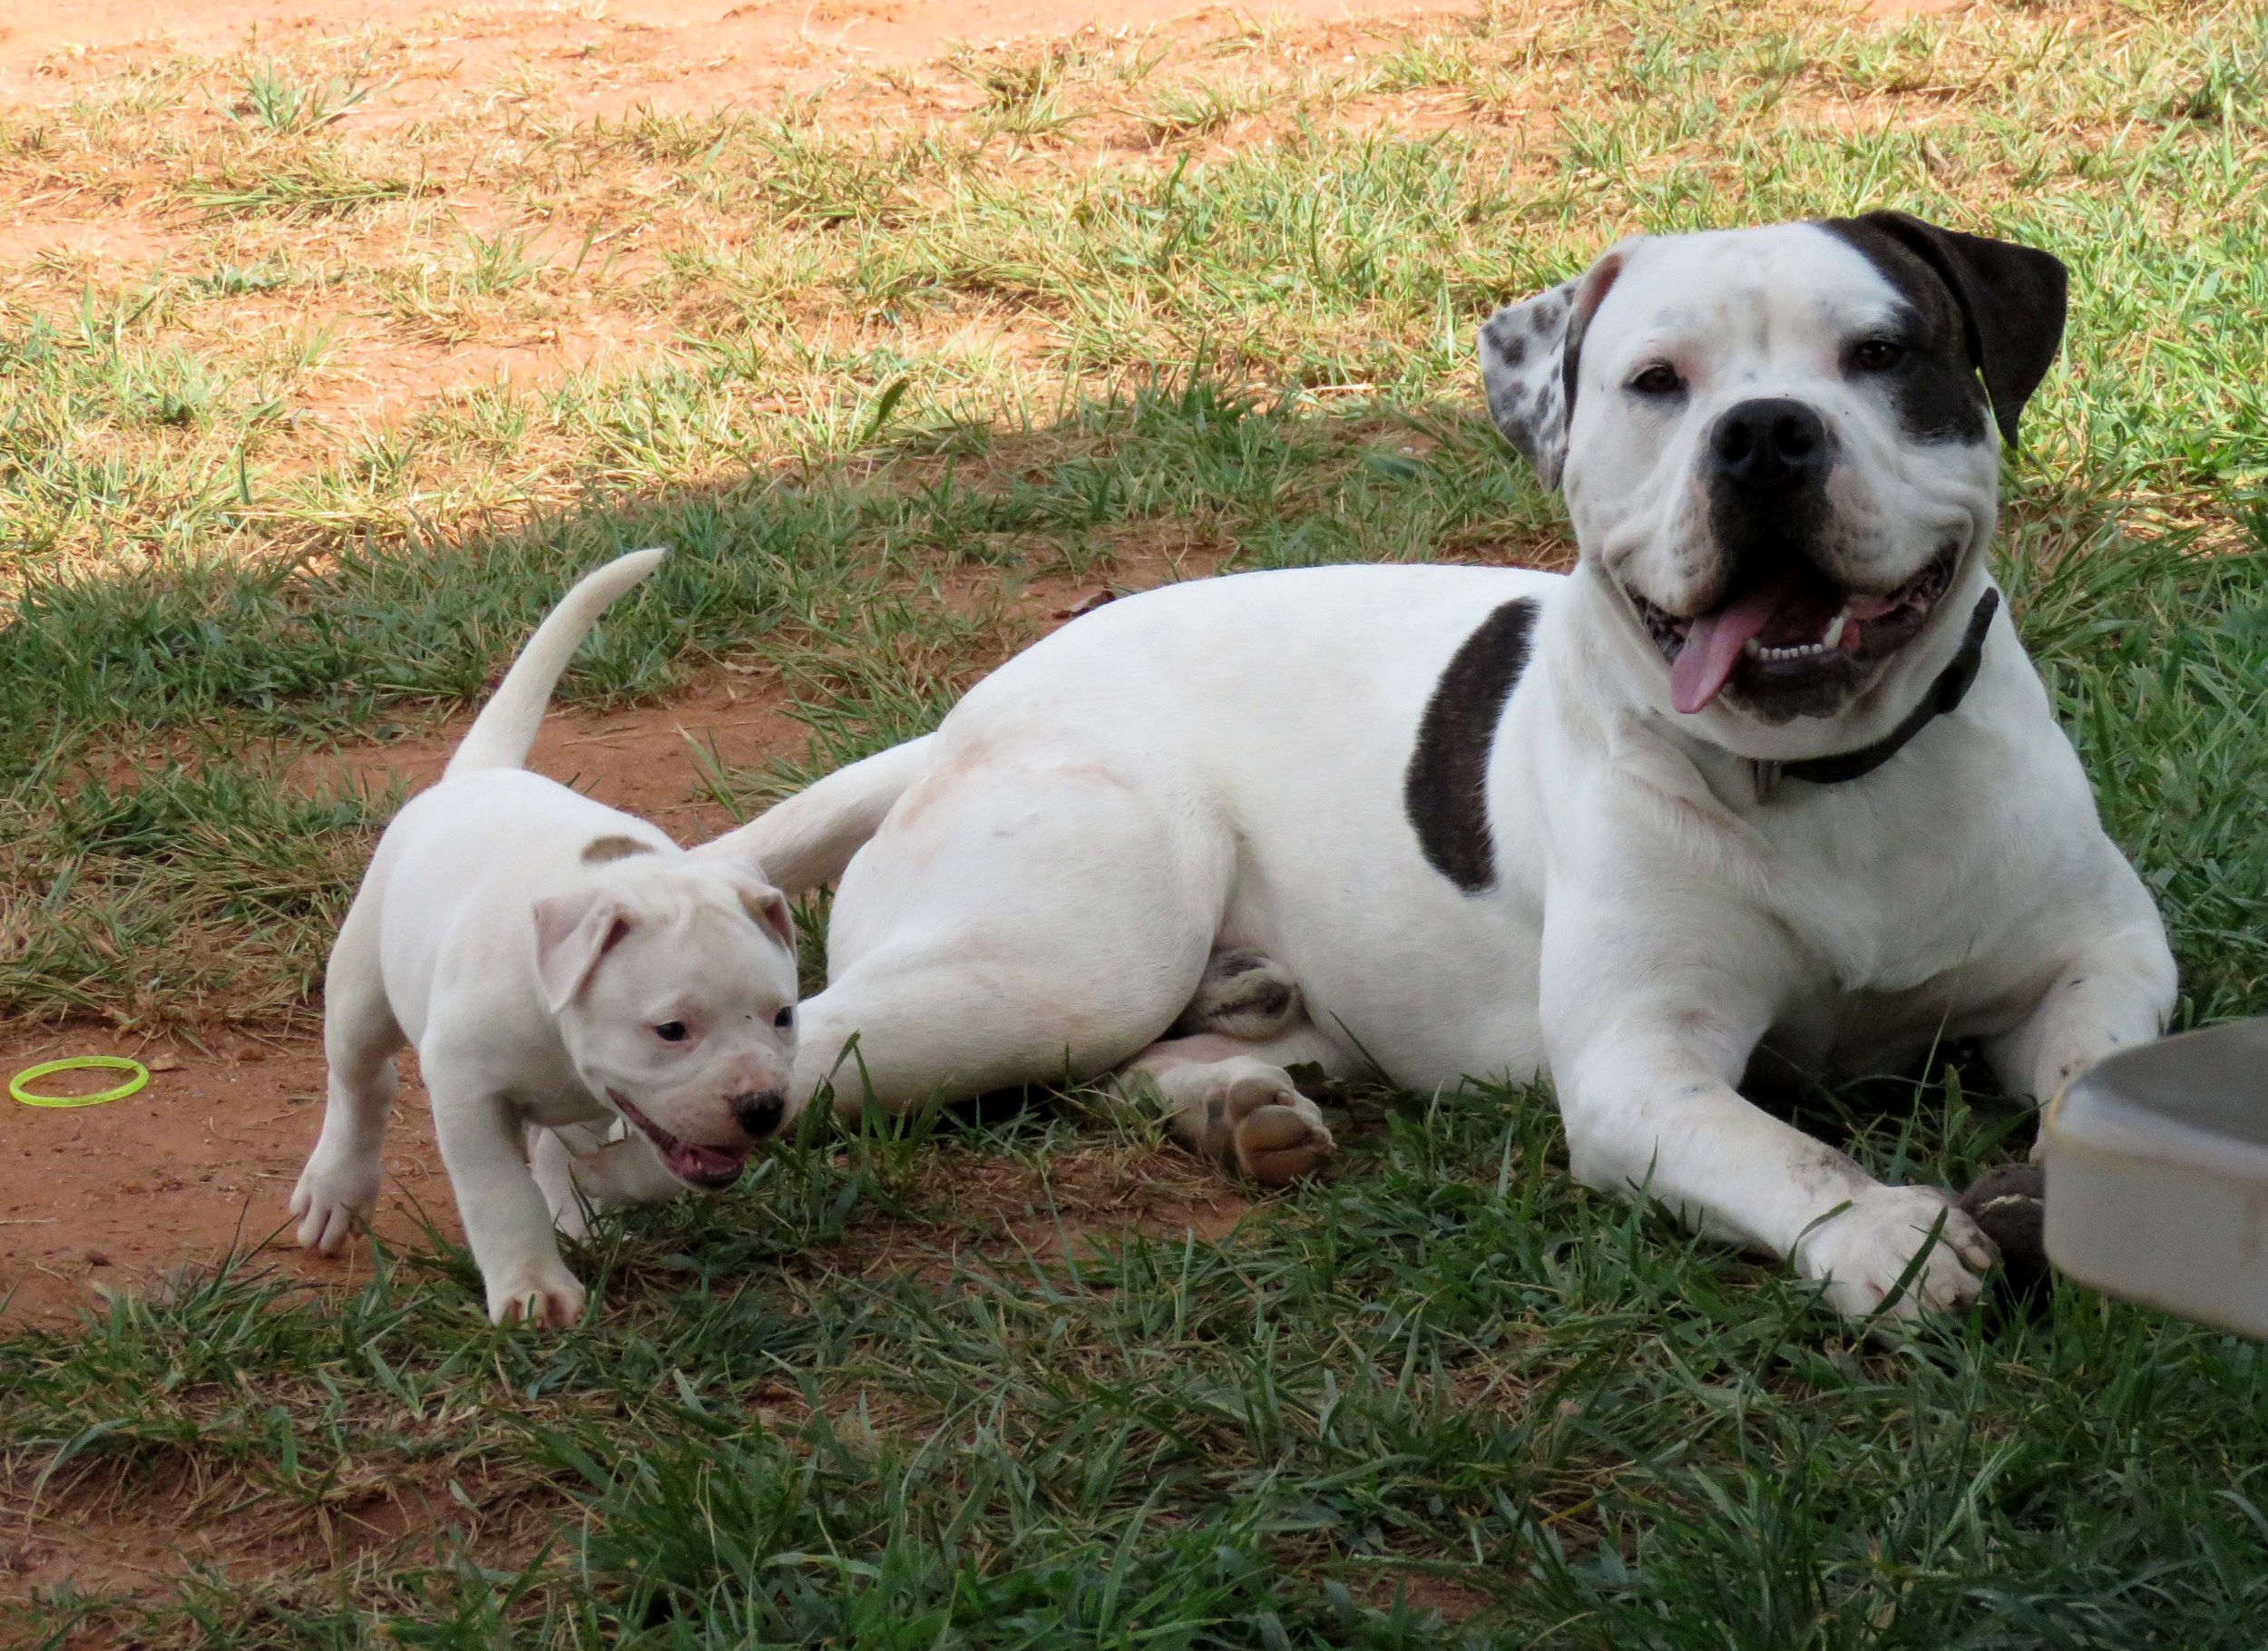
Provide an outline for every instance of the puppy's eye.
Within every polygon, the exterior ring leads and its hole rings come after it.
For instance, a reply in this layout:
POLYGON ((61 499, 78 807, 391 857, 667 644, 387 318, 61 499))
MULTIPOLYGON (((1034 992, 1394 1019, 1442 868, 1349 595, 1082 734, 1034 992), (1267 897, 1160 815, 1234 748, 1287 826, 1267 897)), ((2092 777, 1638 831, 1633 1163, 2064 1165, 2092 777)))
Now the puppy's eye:
POLYGON ((791 1005, 780 1009, 773 1018, 773 1024, 776 1029, 784 1031, 791 1029, 795 1022, 795 1008, 791 1005))
POLYGON ((1862 340, 1854 347, 1850 356, 1853 367, 1861 372, 1878 373, 1892 369, 1901 362, 1906 353, 1904 347, 1895 339, 1877 337, 1862 340))
POLYGON ((1686 387, 1685 382, 1674 367, 1665 362, 1654 362, 1642 368, 1628 381, 1628 388, 1640 395, 1649 396, 1664 396, 1677 394, 1686 387))
POLYGON ((656 1036, 665 1042, 674 1043, 683 1041, 689 1035, 688 1028, 683 1022, 673 1021, 655 1025, 652 1029, 656 1036))

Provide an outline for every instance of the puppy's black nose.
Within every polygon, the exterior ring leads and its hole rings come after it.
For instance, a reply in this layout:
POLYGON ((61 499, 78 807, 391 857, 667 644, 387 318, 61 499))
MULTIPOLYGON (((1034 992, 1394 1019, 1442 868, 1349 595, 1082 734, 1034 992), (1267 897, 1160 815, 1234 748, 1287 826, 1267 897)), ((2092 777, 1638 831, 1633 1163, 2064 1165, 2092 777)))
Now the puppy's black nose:
POLYGON ((1759 492, 1790 491, 1823 481, 1833 459, 1833 442, 1823 422, 1809 405, 1788 398, 1757 398, 1738 404, 1721 415, 1711 434, 1712 467, 1716 477, 1742 489, 1759 492))
POLYGON ((743 1093, 730 1098, 728 1103, 736 1121, 745 1133, 753 1138, 761 1138, 771 1134, 779 1127, 785 1109, 785 1098, 777 1091, 743 1093))

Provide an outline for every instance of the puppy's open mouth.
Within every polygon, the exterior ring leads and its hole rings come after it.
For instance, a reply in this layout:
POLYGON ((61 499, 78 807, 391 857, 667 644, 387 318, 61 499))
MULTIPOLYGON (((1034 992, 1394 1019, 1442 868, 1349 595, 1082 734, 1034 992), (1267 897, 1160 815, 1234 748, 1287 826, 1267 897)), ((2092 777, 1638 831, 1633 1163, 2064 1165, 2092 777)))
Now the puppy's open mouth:
POLYGON ((1843 589, 1804 561, 1742 586, 1709 612, 1681 619, 1633 591, 1627 591, 1638 615, 1671 667, 1671 701, 1679 714, 1696 714, 1713 701, 1737 672, 1760 683, 1838 667, 1847 660, 1872 662, 1889 656, 1917 635, 1953 578, 1959 546, 1949 542, 1920 573, 1886 595, 1843 589))
POLYGON ((751 1148, 719 1148, 684 1141, 658 1126, 620 1093, 609 1088, 607 1095, 623 1117, 644 1134, 653 1145, 669 1170, 687 1184, 704 1190, 718 1190, 737 1181, 750 1154, 751 1148))

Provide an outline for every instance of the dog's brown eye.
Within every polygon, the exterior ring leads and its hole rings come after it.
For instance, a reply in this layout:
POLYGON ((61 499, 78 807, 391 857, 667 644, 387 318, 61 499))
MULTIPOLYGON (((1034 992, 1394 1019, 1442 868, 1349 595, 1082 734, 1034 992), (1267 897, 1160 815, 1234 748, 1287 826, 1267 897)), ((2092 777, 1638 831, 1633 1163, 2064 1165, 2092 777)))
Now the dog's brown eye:
POLYGON ((793 1027, 795 1021, 795 1011, 792 1005, 780 1009, 772 1021, 776 1029, 785 1031, 793 1027))
POLYGON ((1686 384, 1674 367, 1664 362, 1655 362, 1644 367, 1628 381, 1628 388, 1639 394, 1651 396, 1673 395, 1684 389, 1686 384))
POLYGON ((683 1022, 674 1021, 659 1024, 652 1028, 655 1035, 666 1042, 681 1042, 688 1035, 688 1029, 683 1022))
POLYGON ((1851 353, 1853 367, 1864 372, 1882 372, 1896 366, 1904 358, 1905 347, 1895 340, 1884 338, 1871 338, 1861 341, 1851 353))

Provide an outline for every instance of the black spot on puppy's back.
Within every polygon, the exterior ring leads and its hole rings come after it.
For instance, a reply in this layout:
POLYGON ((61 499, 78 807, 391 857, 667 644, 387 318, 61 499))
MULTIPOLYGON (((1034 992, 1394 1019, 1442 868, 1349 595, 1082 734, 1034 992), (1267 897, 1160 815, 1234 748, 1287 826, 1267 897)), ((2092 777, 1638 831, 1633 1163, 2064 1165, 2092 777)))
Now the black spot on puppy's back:
POLYGON ((639 855, 655 853, 651 845, 630 836, 620 835, 609 835, 595 839, 583 848, 580 856, 584 865, 603 865, 639 855))
POLYGON ((1405 777, 1404 807, 1427 862, 1467 893, 1482 893, 1495 883, 1492 835, 1488 816, 1486 782, 1498 723, 1527 663, 1537 603, 1525 597, 1500 605, 1460 646, 1439 679, 1424 710, 1405 777))

